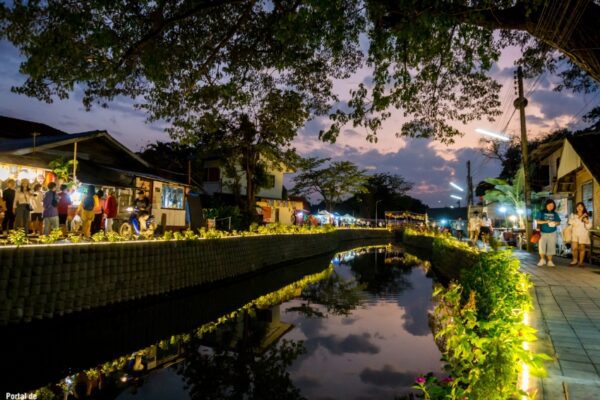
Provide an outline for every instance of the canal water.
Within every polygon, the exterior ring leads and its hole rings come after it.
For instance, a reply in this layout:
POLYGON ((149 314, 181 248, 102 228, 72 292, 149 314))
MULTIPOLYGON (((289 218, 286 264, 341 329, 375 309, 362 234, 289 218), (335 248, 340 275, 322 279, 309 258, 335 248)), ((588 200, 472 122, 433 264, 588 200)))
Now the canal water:
POLYGON ((16 365, 25 372, 12 370, 18 390, 35 388, 47 398, 65 398, 60 392, 66 388, 72 398, 133 399, 147 400, 170 399, 400 399, 408 394, 416 377, 427 372, 442 373, 441 355, 435 344, 428 322, 433 282, 422 262, 397 247, 376 246, 355 249, 324 258, 311 260, 197 294, 189 294, 165 300, 166 305, 141 305, 82 320, 76 318, 48 327, 43 339, 37 330, 13 331, 12 346, 21 346, 22 352, 50 358, 32 368, 31 360, 16 365), (51 341, 53 350, 47 348, 51 341))

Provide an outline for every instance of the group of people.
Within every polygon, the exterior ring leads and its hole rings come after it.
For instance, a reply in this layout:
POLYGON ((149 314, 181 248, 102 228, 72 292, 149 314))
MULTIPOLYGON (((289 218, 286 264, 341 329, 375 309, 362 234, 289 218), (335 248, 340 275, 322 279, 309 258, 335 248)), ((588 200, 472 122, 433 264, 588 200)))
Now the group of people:
MULTIPOLYGON (((575 211, 568 217, 567 226, 563 231, 563 240, 567 243, 571 243, 572 257, 571 266, 583 266, 585 255, 585 247, 591 243, 590 236, 590 230, 592 227, 592 222, 589 214, 583 202, 578 202, 575 207, 575 211)), ((535 220, 541 234, 538 244, 540 259, 537 266, 542 266, 546 265, 550 267, 555 267, 552 258, 556 254, 557 234, 557 228, 561 223, 561 219, 559 215, 556 211, 556 205, 553 199, 548 199, 545 203, 544 207, 536 216, 535 220)))
POLYGON ((89 237, 94 234, 103 230, 107 233, 112 231, 114 220, 117 216, 118 208, 114 190, 109 190, 106 196, 103 190, 96 190, 94 185, 88 185, 86 192, 76 211, 76 215, 81 219, 82 229, 84 237, 89 237))
MULTIPOLYGON (((0 232, 7 232, 14 229, 21 229, 27 234, 48 235, 52 230, 60 227, 65 235, 69 228, 69 209, 73 203, 67 185, 62 184, 58 190, 55 182, 48 183, 46 190, 42 190, 42 184, 36 183, 32 186, 28 179, 21 179, 18 188, 14 179, 9 179, 3 183, 5 188, 0 191, 0 215, 3 215, 0 232)), ((76 210, 71 223, 76 225, 80 220, 84 236, 89 237, 95 233, 104 230, 108 232, 112 231, 114 220, 117 216, 118 208, 114 190, 109 190, 107 195, 101 190, 96 191, 94 186, 90 184, 87 188, 86 194, 76 210)), ((147 205, 148 201, 146 197, 141 203, 147 205)))
POLYGON ((479 211, 475 211, 469 219, 468 226, 469 240, 473 242, 477 242, 481 236, 481 238, 484 243, 488 243, 489 239, 493 232, 493 223, 492 221, 485 212, 480 215, 479 211))
POLYGON ((72 203, 66 185, 61 185, 57 193, 57 183, 49 182, 46 192, 42 190, 42 184, 36 183, 32 187, 28 179, 21 179, 17 189, 15 179, 8 179, 5 183, 5 188, 1 191, 0 206, 0 213, 3 214, 1 232, 5 232, 15 229, 23 229, 27 235, 30 231, 34 233, 47 235, 54 229, 66 224, 68 208, 72 203))

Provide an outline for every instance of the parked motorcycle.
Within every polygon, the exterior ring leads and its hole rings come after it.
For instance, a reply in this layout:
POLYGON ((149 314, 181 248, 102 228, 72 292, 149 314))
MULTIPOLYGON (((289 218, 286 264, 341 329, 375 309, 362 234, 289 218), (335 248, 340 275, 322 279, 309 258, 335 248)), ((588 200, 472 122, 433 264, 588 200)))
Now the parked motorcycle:
POLYGON ((154 216, 147 213, 141 215, 139 208, 129 207, 126 210, 131 213, 128 222, 123 222, 119 229, 119 234, 123 237, 130 238, 133 234, 147 236, 153 235, 157 227, 154 216))

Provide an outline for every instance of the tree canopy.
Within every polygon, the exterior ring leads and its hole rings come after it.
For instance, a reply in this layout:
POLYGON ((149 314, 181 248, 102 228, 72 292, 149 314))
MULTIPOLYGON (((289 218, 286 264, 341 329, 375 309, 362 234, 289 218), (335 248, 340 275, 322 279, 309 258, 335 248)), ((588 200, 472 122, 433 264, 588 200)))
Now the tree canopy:
POLYGON ((356 165, 348 161, 342 161, 330 162, 330 158, 307 158, 299 162, 298 166, 301 171, 293 179, 294 186, 292 193, 296 195, 300 195, 309 197, 315 195, 321 196, 327 208, 330 212, 335 205, 339 203, 345 198, 351 197, 352 195, 366 191, 365 185, 367 178, 364 170, 359 169, 356 165))
POLYGON ((83 102, 89 108, 95 101, 103 105, 118 96, 128 96, 148 112, 150 119, 162 118, 174 124, 175 134, 182 134, 192 121, 208 127, 216 115, 250 107, 247 95, 268 86, 267 94, 275 90, 294 92, 300 99, 307 116, 321 115, 333 110, 331 127, 321 132, 321 139, 335 141, 345 123, 366 127, 369 141, 377 140, 376 133, 393 108, 399 109, 409 120, 399 128, 397 135, 434 138, 448 143, 461 133, 455 124, 500 115, 499 84, 488 73, 504 48, 517 45, 523 52, 521 63, 530 77, 548 69, 563 78, 559 87, 585 92, 597 91, 600 78, 600 32, 596 27, 600 16, 600 5, 590 0, 480 0, 476 1, 404 0, 203 0, 106 2, 98 0, 73 2, 14 1, 12 5, 0 4, 0 37, 9 39, 26 57, 20 68, 28 80, 12 90, 50 102, 54 97, 65 98, 79 85, 84 91, 83 102), (332 89, 333 79, 344 78, 364 65, 373 70, 372 80, 356 86, 347 105, 339 102, 332 89), (361 49, 361 41, 370 47, 365 55, 361 49))

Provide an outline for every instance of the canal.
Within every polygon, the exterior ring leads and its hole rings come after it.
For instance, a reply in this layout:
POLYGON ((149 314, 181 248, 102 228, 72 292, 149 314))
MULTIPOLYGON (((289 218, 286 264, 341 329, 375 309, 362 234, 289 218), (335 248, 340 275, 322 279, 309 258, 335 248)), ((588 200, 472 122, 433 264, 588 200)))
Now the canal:
POLYGON ((432 308, 433 279, 422 262, 395 246, 369 246, 320 257, 275 269, 259 275, 201 290, 191 290, 156 301, 139 302, 95 312, 0 330, 0 352, 11 355, 11 362, 5 359, 0 374, 6 392, 38 391, 38 398, 58 399, 71 398, 127 399, 394 399, 407 396, 416 377, 430 371, 441 375, 441 355, 435 344, 428 321, 428 313, 432 308))

